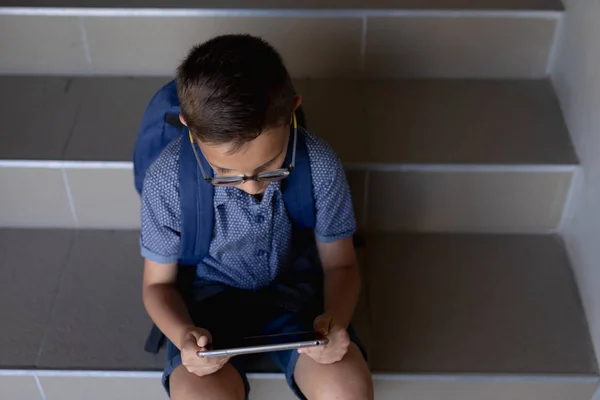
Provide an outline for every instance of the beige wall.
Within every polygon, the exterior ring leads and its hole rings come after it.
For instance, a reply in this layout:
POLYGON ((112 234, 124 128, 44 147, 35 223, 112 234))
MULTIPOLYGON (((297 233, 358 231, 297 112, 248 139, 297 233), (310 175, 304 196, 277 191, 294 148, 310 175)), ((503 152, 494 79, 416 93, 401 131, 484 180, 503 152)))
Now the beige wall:
MULTIPOLYGON (((561 230, 567 244, 575 271, 589 322, 596 353, 600 355, 600 22, 600 0, 563 0, 567 9, 567 13, 560 31, 556 56, 552 74, 552 79, 558 93, 571 135, 583 166, 573 198, 568 210, 561 230)), ((600 400, 600 392, 595 396, 600 400)))

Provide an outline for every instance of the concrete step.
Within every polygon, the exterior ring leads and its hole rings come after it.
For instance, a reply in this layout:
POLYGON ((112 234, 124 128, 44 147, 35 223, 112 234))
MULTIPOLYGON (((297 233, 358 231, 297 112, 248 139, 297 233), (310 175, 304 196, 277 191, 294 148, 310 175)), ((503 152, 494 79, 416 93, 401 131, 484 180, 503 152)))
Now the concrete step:
MULTIPOLYGON (((347 168, 357 216, 362 228, 374 231, 548 232, 558 226, 578 162, 552 88, 546 80, 393 80, 305 79, 296 81, 297 90, 304 95, 304 104, 310 129, 325 138, 339 154, 347 168)), ((139 200, 132 184, 131 156, 141 115, 149 99, 166 78, 108 78, 10 77, 0 78, 0 117, 5 122, 0 130, 0 183, 5 190, 0 191, 0 226, 23 227, 73 227, 119 229, 139 227, 139 200)))
MULTIPOLYGON (((365 249, 359 252, 364 288, 354 323, 367 349, 376 384, 377 399, 434 400, 451 399, 590 400, 598 381, 598 371, 584 316, 568 260, 560 240, 553 236, 499 235, 380 235, 368 235, 365 249)), ((38 385, 46 399, 166 399, 158 383, 164 355, 152 356, 143 352, 143 342, 150 324, 141 304, 141 262, 136 231, 20 230, 0 229, 0 316, 0 341, 4 344, 0 361, 0 398, 40 399, 38 385)), ((284 380, 269 363, 260 362, 252 367, 253 399, 293 399, 285 390, 284 380)))
POLYGON ((188 0, 151 2, 102 0, 86 1, 2 0, 0 8, 0 74, 140 75, 145 76, 170 75, 191 46, 220 34, 233 33, 248 33, 264 37, 280 51, 294 77, 433 77, 456 78, 546 78, 557 25, 564 13, 559 0, 478 0, 404 0, 400 1, 376 0, 276 2, 216 1, 192 2, 188 0))
POLYGON ((66 0, 0 0, 0 7, 31 7, 66 8, 70 7, 85 8, 103 8, 107 7, 140 9, 149 8, 160 8, 171 9, 175 8, 192 9, 229 9, 260 10, 266 9, 283 10, 388 10, 426 9, 441 10, 538 10, 559 11, 564 9, 560 0, 324 0, 320 1, 312 0, 286 1, 264 0, 202 0, 198 1, 186 0, 176 0, 172 1, 158 0, 145 1, 133 0, 122 1, 112 0, 88 0, 84 1, 66 0))

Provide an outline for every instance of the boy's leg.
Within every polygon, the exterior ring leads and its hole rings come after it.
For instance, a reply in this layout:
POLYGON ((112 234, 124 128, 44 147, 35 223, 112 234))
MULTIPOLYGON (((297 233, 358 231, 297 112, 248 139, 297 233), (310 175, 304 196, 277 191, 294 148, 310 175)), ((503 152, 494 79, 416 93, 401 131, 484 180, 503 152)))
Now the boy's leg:
MULTIPOLYGON (((365 358, 366 356, 353 329, 349 327, 348 331, 351 342, 348 352, 340 362, 328 365, 318 364, 305 354, 299 354, 297 350, 283 351, 271 353, 272 358, 284 372, 289 386, 299 399, 318 400, 324 399, 329 400, 337 399, 352 400, 370 400, 374 399, 372 378, 365 358)), ((264 329, 264 334, 290 333, 312 330, 314 316, 319 313, 305 309, 298 313, 284 312, 272 319, 264 329)))
POLYGON ((355 400, 370 400, 374 398, 372 378, 366 362, 356 343, 351 343, 348 352, 340 362, 325 365, 317 363, 305 354, 299 355, 294 372, 294 379, 298 387, 306 398, 310 400, 330 400, 334 399, 355 400))
POLYGON ((230 364, 226 364, 222 369, 215 373, 207 376, 201 377, 191 373, 182 365, 178 366, 172 373, 170 377, 170 392, 172 400, 243 400, 246 395, 246 390, 244 382, 237 369, 230 364))

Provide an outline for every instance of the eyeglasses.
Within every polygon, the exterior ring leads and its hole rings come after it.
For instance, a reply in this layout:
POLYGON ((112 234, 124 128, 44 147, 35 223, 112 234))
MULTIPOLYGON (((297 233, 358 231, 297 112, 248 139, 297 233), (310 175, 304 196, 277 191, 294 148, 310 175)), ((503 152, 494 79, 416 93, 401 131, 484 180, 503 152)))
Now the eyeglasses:
POLYGON ((261 172, 253 176, 239 175, 217 176, 212 178, 207 175, 202 165, 198 152, 196 148, 196 144, 190 131, 188 130, 189 137, 192 148, 204 180, 215 186, 236 186, 250 180, 261 182, 270 182, 283 180, 291 174, 295 167, 295 163, 297 136, 297 122, 295 113, 292 113, 292 121, 294 137, 291 163, 288 168, 281 168, 273 170, 261 172))

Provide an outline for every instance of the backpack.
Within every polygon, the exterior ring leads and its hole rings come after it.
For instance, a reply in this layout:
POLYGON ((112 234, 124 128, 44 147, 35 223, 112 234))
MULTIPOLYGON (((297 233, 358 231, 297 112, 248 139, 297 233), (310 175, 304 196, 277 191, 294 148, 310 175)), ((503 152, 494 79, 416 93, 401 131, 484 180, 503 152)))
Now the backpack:
MULTIPOLYGON (((188 129, 178 120, 181 111, 176 89, 176 82, 173 80, 160 89, 151 100, 144 113, 133 154, 135 188, 141 196, 146 171, 170 142, 180 135, 184 135, 181 145, 179 164, 179 171, 186 171, 179 174, 181 221, 179 265, 184 266, 194 266, 200 263, 208 254, 213 232, 214 218, 213 201, 214 187, 203 179, 190 143, 187 139, 188 129)), ((282 191, 285 207, 292 221, 294 230, 314 229, 316 221, 316 214, 310 165, 305 139, 301 129, 298 129, 295 170, 282 183, 282 191)), ((164 336, 154 325, 145 346, 147 351, 157 353, 164 340, 164 336)), ((206 174, 213 176, 213 171, 201 152, 198 152, 206 174)), ((297 115, 300 126, 305 126, 302 111, 298 110, 297 115)), ((289 146, 285 162, 289 163, 293 146, 289 146)))

